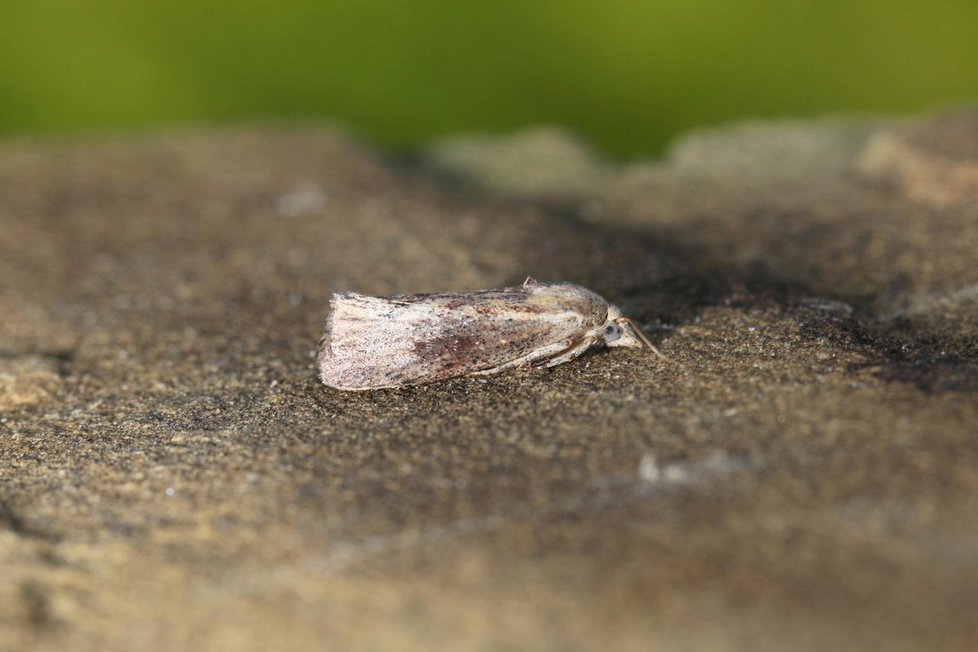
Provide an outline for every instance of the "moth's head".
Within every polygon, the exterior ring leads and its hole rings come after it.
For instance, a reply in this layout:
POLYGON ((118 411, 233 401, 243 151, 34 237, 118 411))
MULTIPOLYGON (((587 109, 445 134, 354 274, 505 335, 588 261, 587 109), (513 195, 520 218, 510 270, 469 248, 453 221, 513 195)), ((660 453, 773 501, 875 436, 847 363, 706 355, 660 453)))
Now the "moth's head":
POLYGON ((643 347, 643 342, 635 329, 634 323, 629 319, 621 316, 617 308, 613 307, 609 308, 607 318, 601 330, 601 334, 606 345, 610 347, 632 347, 639 348, 643 347))

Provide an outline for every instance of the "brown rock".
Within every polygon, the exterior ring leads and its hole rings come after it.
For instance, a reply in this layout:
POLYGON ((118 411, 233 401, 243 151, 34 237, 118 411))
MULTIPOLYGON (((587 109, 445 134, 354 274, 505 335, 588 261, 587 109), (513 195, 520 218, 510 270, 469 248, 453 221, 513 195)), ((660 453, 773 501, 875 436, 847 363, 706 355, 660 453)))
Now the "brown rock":
POLYGON ((978 203, 978 109, 965 109, 921 121, 915 121, 900 129, 885 131, 869 142, 857 164, 869 176, 890 184, 909 199, 942 207, 978 203))
MULTIPOLYGON (((393 165, 332 130, 258 128, 82 142, 9 142, 0 152, 0 375, 0 569, 0 641, 14 649, 466 649, 967 650, 978 645, 973 599, 978 585, 978 322, 976 308, 978 224, 973 203, 919 201, 861 168, 871 142, 914 128, 889 122, 831 120, 743 126, 691 135, 666 160, 615 167, 546 131, 543 149, 479 141, 420 157, 422 165, 393 165), (358 394, 331 391, 317 382, 311 355, 333 290, 384 293, 488 287, 520 282, 526 275, 587 285, 641 320, 678 368, 635 351, 601 351, 559 368, 358 394), (575 152, 575 163, 545 176, 519 172, 558 152, 575 152)), ((965 166, 974 158, 935 136, 921 152, 965 166)))

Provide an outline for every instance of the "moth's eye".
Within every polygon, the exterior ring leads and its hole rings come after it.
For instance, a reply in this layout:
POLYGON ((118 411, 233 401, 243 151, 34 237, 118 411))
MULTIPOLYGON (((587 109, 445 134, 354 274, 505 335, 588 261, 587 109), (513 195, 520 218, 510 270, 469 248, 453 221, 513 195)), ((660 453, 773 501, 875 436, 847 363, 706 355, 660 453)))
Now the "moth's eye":
POLYGON ((605 325, 603 333, 604 341, 607 343, 612 342, 620 338, 622 331, 621 327, 616 322, 610 322, 605 325))

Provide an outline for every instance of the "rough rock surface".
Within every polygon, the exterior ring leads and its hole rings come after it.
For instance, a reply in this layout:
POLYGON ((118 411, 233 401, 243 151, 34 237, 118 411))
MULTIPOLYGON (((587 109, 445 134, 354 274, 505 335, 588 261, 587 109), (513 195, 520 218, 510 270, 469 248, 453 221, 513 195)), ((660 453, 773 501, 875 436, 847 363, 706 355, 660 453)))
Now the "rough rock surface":
POLYGON ((6 142, 0 154, 0 650, 532 649, 539 650, 972 650, 978 646, 978 185, 978 110, 904 121, 835 120, 744 125, 692 134, 663 160, 615 167, 552 130, 499 139, 445 142, 409 159, 387 159, 335 131, 260 127, 69 142, 6 142), (316 381, 312 357, 331 291, 384 293, 483 288, 521 282, 525 275, 586 284, 640 320, 677 367, 635 350, 599 351, 557 368, 367 393, 337 393, 316 381))

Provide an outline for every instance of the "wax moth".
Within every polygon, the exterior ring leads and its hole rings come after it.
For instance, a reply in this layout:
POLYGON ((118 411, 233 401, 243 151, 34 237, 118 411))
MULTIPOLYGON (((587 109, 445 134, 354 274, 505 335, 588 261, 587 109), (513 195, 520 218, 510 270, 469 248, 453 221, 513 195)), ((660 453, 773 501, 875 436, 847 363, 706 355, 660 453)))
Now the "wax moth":
POLYGON ((540 283, 529 277, 521 287, 454 293, 401 295, 388 297, 373 297, 352 293, 334 294, 317 358, 321 379, 327 386, 344 390, 367 390, 431 382, 458 376, 493 374, 521 366, 551 367, 574 359, 593 346, 602 343, 610 347, 646 347, 662 356, 631 319, 622 316, 619 310, 588 289, 569 283, 540 283))

